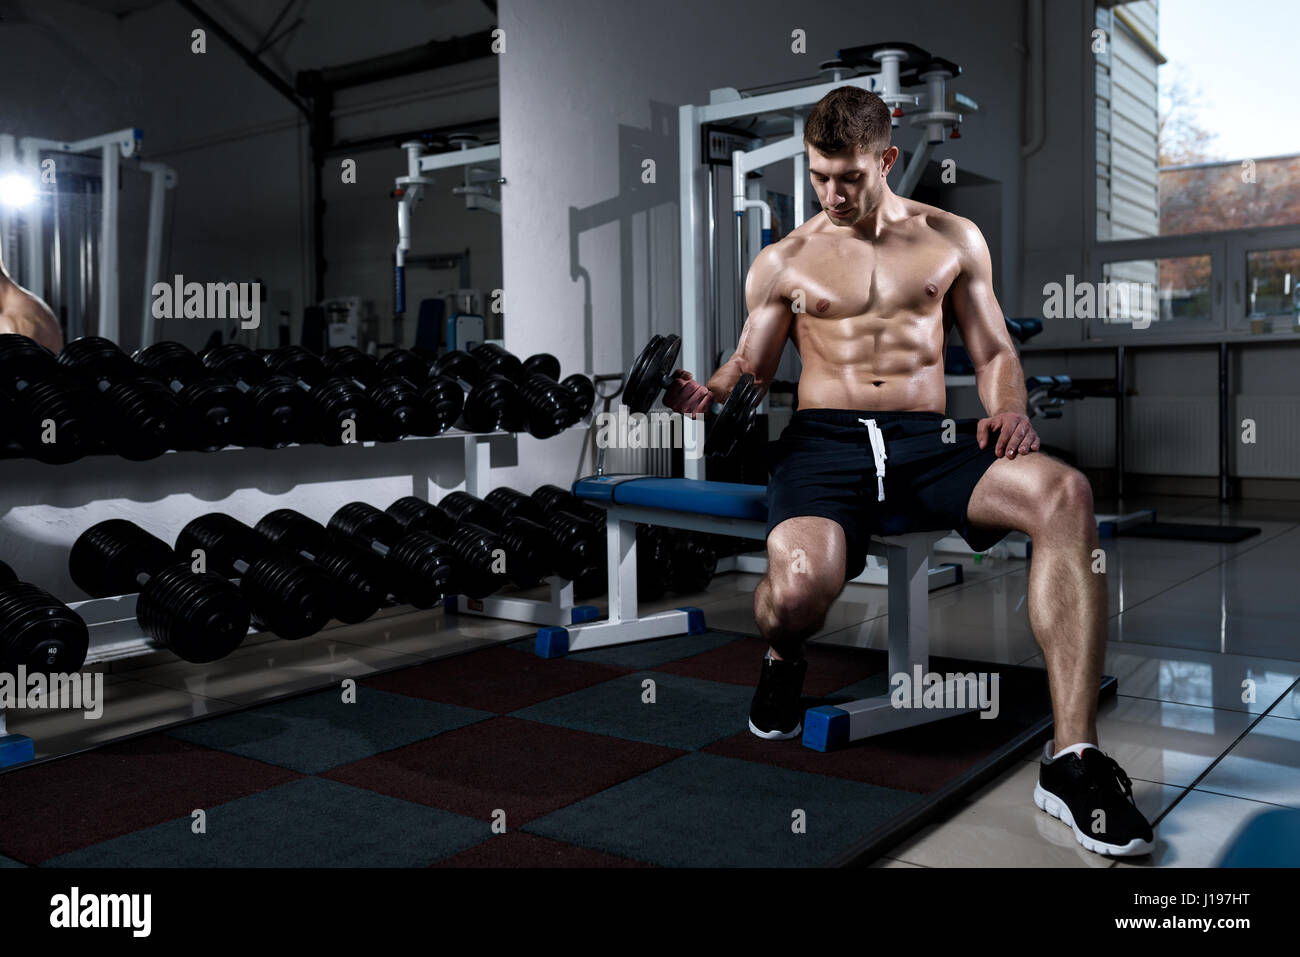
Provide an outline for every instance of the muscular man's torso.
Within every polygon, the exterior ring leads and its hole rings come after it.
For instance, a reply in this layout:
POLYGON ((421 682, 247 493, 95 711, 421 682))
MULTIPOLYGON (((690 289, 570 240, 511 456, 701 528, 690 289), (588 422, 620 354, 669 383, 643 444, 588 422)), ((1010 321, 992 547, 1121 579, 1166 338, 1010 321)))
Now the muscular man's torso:
POLYGON ((888 223, 877 238, 869 241, 852 229, 832 225, 824 214, 812 218, 780 242, 783 266, 777 287, 795 310, 790 335, 802 359, 797 407, 903 411, 907 410, 944 412, 943 347, 951 316, 945 320, 944 299, 962 270, 952 214, 909 200, 903 200, 908 217, 888 223))

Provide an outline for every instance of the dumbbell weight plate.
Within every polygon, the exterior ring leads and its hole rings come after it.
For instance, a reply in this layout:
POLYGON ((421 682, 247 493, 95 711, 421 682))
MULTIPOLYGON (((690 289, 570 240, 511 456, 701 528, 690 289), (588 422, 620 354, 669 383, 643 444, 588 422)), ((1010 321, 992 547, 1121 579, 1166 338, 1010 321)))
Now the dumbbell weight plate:
POLYGON ((574 373, 562 380, 560 385, 571 393, 573 397, 579 420, 585 418, 591 411, 594 404, 595 393, 594 386, 590 378, 580 373, 574 373))
POLYGON ((655 334, 639 355, 627 377, 624 390, 624 404, 633 412, 645 413, 650 410, 655 400, 665 389, 665 385, 674 370, 681 346, 680 336, 675 335, 663 336, 655 334))
POLYGON ((523 364, 523 371, 526 376, 535 373, 540 373, 551 379, 560 380, 560 363, 554 355, 547 353, 537 353, 527 358, 523 364))
POLYGON ((752 427, 762 396, 754 381, 752 374, 746 373, 740 377, 719 414, 711 423, 706 423, 705 455, 710 456, 725 456, 731 454, 744 434, 752 427))

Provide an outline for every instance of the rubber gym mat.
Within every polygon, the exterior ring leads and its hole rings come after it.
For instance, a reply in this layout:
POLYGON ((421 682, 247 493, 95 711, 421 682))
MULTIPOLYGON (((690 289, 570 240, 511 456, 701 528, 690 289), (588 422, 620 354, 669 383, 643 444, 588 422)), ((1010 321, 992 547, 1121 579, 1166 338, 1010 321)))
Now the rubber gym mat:
POLYGON ((1197 541, 1217 543, 1235 543, 1260 533, 1261 529, 1257 527, 1206 525, 1153 522, 1124 528, 1119 534, 1126 537, 1136 537, 1156 539, 1197 541))
MULTIPOLYGON (((449 866, 453 867, 814 866, 868 863, 1012 764, 1051 733, 1046 676, 1041 670, 934 657, 934 672, 995 671, 1000 677, 1000 715, 991 720, 968 714, 861 741, 829 753, 757 738, 747 730, 748 705, 765 646, 759 638, 712 631, 547 659, 531 654, 532 638, 361 679, 351 704, 337 687, 201 720, 4 774, 0 814, 0 863, 43 866, 449 866), (202 810, 203 831, 195 833, 196 810, 202 810)), ((833 704, 885 690, 886 652, 811 645, 805 704, 833 704)), ((1113 694, 1116 682, 1108 677, 1101 693, 1113 694)))

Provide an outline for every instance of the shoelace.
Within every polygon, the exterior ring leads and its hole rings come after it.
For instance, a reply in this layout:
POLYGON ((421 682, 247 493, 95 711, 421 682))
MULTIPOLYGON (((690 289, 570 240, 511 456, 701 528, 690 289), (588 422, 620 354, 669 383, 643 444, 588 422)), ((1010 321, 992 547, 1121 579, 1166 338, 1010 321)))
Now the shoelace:
POLYGON ((1097 752, 1096 756, 1092 757, 1090 762, 1097 765, 1097 776, 1092 776, 1088 786, 1090 790, 1101 790, 1107 784, 1117 784, 1122 795, 1131 803, 1135 803, 1132 794, 1132 782, 1115 759, 1101 752, 1097 752))

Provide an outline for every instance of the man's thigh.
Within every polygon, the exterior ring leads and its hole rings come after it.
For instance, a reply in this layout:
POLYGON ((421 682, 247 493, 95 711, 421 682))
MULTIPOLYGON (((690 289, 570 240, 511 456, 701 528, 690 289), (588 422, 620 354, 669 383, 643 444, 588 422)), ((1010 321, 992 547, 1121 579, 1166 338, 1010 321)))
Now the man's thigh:
POLYGON ((1080 479, 1077 470, 1056 458, 1041 452, 1034 452, 1014 459, 1000 458, 991 464, 975 486, 967 507, 967 518, 973 525, 1013 529, 1031 535, 1035 524, 1044 517, 1044 510, 1057 490, 1080 479))

